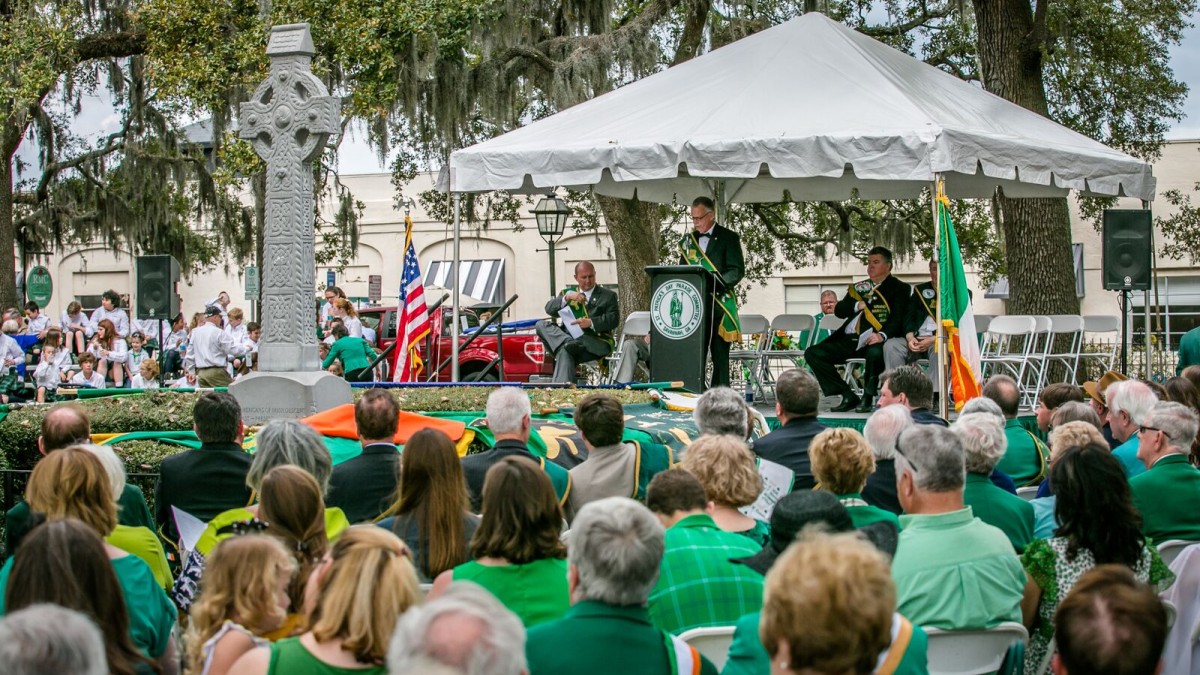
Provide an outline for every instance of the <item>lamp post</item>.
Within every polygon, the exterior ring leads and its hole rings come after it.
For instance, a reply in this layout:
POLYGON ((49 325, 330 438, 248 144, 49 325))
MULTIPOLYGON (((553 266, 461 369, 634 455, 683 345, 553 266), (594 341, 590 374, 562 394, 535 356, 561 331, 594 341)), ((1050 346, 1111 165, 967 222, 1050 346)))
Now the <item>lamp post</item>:
POLYGON ((555 280, 555 243, 564 233, 567 220, 571 211, 564 201, 552 193, 547 195, 536 204, 532 211, 538 226, 538 231, 541 237, 547 242, 549 255, 551 296, 555 296, 557 292, 555 280))

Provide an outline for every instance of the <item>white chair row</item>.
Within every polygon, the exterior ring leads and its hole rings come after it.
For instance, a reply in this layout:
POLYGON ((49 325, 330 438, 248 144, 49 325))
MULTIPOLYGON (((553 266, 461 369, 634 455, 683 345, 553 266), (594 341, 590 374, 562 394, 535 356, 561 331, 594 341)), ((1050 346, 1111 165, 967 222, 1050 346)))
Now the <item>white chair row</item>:
POLYGON ((983 317, 976 325, 986 327, 981 330, 981 362, 984 378, 998 374, 1007 374, 1017 381, 1022 391, 1021 405, 1030 408, 1034 407, 1041 389, 1049 383, 1051 366, 1061 365, 1065 381, 1076 382, 1080 379, 1081 369, 1094 360, 1104 371, 1112 368, 1117 343, 1116 334, 1119 330, 1119 318, 1106 316, 1052 315, 1006 315, 995 317, 983 317), (1087 337, 1107 339, 1111 346, 1099 353, 1085 351, 1087 337))

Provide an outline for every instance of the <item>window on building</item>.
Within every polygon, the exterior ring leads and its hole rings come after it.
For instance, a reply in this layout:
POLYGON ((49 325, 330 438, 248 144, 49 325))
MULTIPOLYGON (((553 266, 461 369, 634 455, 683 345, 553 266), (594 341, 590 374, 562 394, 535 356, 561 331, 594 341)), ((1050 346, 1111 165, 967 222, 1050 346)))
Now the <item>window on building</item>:
POLYGON ((820 294, 826 290, 831 290, 841 298, 844 287, 837 284, 816 284, 804 285, 797 284, 784 286, 784 312, 790 314, 809 314, 814 315, 820 312, 820 294))

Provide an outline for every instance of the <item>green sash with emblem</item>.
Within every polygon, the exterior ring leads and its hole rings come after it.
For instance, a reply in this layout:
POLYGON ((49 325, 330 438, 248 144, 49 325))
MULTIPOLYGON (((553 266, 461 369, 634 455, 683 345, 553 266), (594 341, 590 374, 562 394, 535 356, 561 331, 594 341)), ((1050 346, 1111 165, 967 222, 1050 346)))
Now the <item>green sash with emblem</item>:
MULTIPOLYGON (((590 318, 585 302, 569 301, 565 301, 576 320, 586 318, 590 318)), ((611 334, 599 334, 594 328, 590 330, 610 345, 611 349, 614 345, 614 340, 611 334)), ((577 286, 570 286, 563 290, 560 296, 564 296, 568 293, 581 292, 577 286)))
MULTIPOLYGON (((851 285, 848 289, 848 294, 857 301, 863 303, 863 316, 871 328, 878 332, 882 332, 882 326, 889 319, 891 310, 890 306, 882 294, 876 292, 878 287, 875 283, 868 279, 851 285)), ((855 332, 861 335, 864 331, 861 320, 855 327, 855 332)))
MULTIPOLYGON (((735 296, 731 290, 727 290, 724 294, 714 296, 721 315, 718 333, 723 340, 732 343, 741 341, 740 325, 738 317, 738 309, 735 296)), ((719 272, 700 246, 694 234, 689 233, 680 244, 680 251, 683 258, 691 264, 701 265, 707 270, 720 276, 719 272)))
POLYGON ((920 299, 929 316, 936 320, 937 316, 937 302, 938 296, 937 292, 932 286, 932 284, 920 284, 917 288, 917 295, 920 299))

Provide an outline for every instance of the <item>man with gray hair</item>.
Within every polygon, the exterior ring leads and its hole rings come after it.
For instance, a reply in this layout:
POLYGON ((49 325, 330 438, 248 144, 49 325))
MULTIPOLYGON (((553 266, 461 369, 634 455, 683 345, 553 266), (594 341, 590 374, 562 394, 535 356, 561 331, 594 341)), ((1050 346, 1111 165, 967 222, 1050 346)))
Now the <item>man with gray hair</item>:
POLYGON ((808 449, 814 437, 829 427, 817 421, 818 407, 821 395, 820 386, 815 377, 805 369, 795 368, 782 372, 776 380, 776 399, 775 412, 782 426, 752 442, 751 449, 756 456, 783 466, 794 472, 793 490, 809 490, 815 487, 816 481, 812 474, 808 449))
POLYGON ((1017 418, 1019 410, 1020 390, 1016 381, 1007 375, 996 375, 986 381, 982 389, 982 396, 992 400, 997 404, 1005 418, 1005 433, 1007 440, 1007 449, 1005 455, 997 466, 998 470, 1010 477, 1016 486, 1036 485, 1045 476, 1048 464, 1049 450, 1037 436, 1025 428, 1017 418))
POLYGON ((914 425, 910 412, 906 406, 899 404, 893 404, 879 408, 867 420, 864 427, 863 434, 875 457, 876 463, 875 471, 869 476, 862 492, 863 499, 870 505, 889 511, 898 515, 904 513, 897 497, 895 463, 895 446, 900 434, 914 425))
POLYGON ((1200 420, 1191 408, 1175 402, 1160 402, 1150 410, 1139 430, 1138 459, 1145 463, 1146 472, 1131 479, 1130 486, 1135 505, 1143 517, 1143 534, 1157 543, 1169 540, 1200 541, 1200 512, 1195 508, 1197 495, 1200 495, 1200 472, 1187 459, 1196 438, 1200 420))
POLYGON ((1107 388, 1105 395, 1108 412, 1108 419, 1114 438, 1122 444, 1113 449, 1113 454, 1122 464, 1128 477, 1132 478, 1146 471, 1146 467, 1139 458, 1139 428, 1143 426, 1148 415, 1158 401, 1157 396, 1145 383, 1135 380, 1123 380, 1112 384, 1107 388))
POLYGON ((697 659, 701 673, 716 675, 718 669, 675 638, 665 642, 662 631, 652 625, 647 607, 650 593, 657 581, 664 552, 664 529, 653 513, 643 505, 625 497, 612 497, 588 503, 580 510, 573 524, 568 555, 568 585, 572 606, 564 618, 530 628, 526 649, 530 675, 553 675, 564 672, 579 675, 604 675, 610 673, 677 672, 670 666, 680 654, 697 659), (563 636, 588 636, 572 643, 571 649, 563 649, 563 636))
POLYGON ((719 386, 708 389, 698 398, 692 417, 701 435, 733 435, 744 441, 749 434, 749 410, 742 396, 727 386, 719 386))
POLYGON ((387 658, 389 673, 427 673, 423 666, 437 664, 467 675, 524 675, 528 673, 525 652, 525 631, 520 619, 483 588, 471 582, 461 581, 453 584, 438 598, 410 609, 399 618, 390 643, 387 658))
POLYGON ((1007 621, 1020 622, 1026 575, 1011 543, 1002 531, 974 517, 971 507, 965 505, 963 497, 966 469, 962 445, 952 430, 924 424, 903 431, 896 445, 897 492, 906 515, 901 516, 902 529, 892 569, 897 588, 898 611, 916 625, 946 630, 981 629, 1007 621))
POLYGON ((491 392, 486 403, 486 421, 494 439, 493 447, 484 452, 463 457, 462 465, 470 496, 472 511, 480 513, 484 480, 489 469, 504 457, 514 455, 525 457, 540 465, 549 477, 562 506, 566 508, 571 486, 571 479, 567 469, 530 452, 527 445, 532 429, 531 405, 527 394, 517 387, 500 387, 491 392))
POLYGON ((995 485, 990 477, 996 465, 1005 454, 1006 444, 1003 421, 988 413, 972 413, 959 416, 951 428, 963 446, 967 473, 964 491, 964 501, 979 519, 1002 530, 1019 554, 1034 540, 1034 508, 1029 502, 995 485))
POLYGON ((0 672, 10 675, 103 675, 109 672, 103 636, 99 628, 84 614, 52 604, 36 604, 11 613, 0 620, 0 672))

